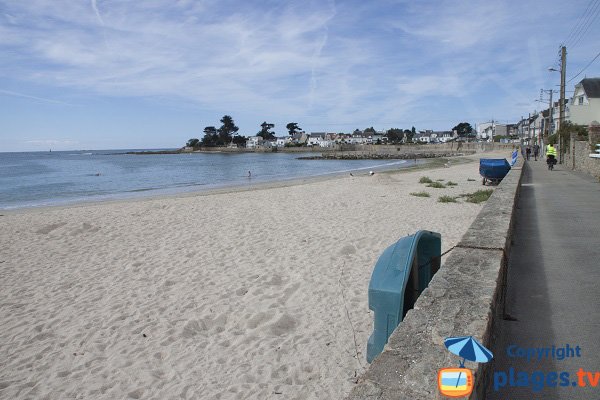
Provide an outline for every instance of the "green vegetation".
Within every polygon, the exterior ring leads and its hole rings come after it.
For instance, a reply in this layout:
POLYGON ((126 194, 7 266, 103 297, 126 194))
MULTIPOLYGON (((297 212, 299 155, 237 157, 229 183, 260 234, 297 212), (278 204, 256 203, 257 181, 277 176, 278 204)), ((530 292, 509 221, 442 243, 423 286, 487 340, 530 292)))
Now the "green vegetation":
POLYGON ((470 124, 466 122, 462 122, 451 129, 454 131, 456 131, 459 137, 467 137, 471 138, 476 136, 476 133, 470 124))
POLYGON ((275 134, 274 133, 270 131, 275 125, 271 123, 267 123, 265 120, 261 125, 261 130, 255 135, 261 137, 265 140, 270 140, 275 138, 275 134))
POLYGON ((300 132, 301 130, 301 129, 296 122, 291 122, 286 125, 286 129, 287 129, 290 136, 292 136, 295 134, 300 132))
POLYGON ((430 197, 430 194, 426 192, 412 192, 414 193, 410 193, 410 195, 418 197, 430 197))
POLYGON ((445 196, 441 196, 438 198, 438 202, 445 203, 457 203, 456 197, 455 197, 444 195, 445 196))
POLYGON ((461 195, 462 197, 466 197, 466 201, 468 202, 475 203, 477 204, 482 202, 487 201, 493 192, 492 188, 485 190, 479 190, 473 193, 470 193, 461 195))
POLYGON ((443 184, 439 182, 432 182, 427 185, 427 187, 438 188, 438 189, 445 188, 447 187, 443 184))
POLYGON ((477 181, 475 179, 469 178, 468 177, 467 181, 477 181))
POLYGON ((443 179, 438 179, 435 181, 440 181, 440 182, 445 180, 443 179))
POLYGON ((196 142, 196 139, 190 139, 187 144, 192 144, 192 147, 196 147, 200 145, 208 147, 225 146, 234 143, 240 146, 245 146, 246 139, 242 136, 236 134, 239 129, 235 124, 231 116, 225 115, 220 121, 223 125, 218 129, 214 126, 208 126, 204 128, 204 136, 201 141, 196 142))
POLYGON ((190 138, 186 144, 187 147, 196 147, 198 146, 200 141, 196 138, 192 138, 191 140, 190 138))
POLYGON ((425 176, 420 178, 419 183, 433 183, 433 182, 429 177, 425 176))
POLYGON ((452 181, 449 181, 445 184, 448 186, 457 186, 458 184, 452 181))

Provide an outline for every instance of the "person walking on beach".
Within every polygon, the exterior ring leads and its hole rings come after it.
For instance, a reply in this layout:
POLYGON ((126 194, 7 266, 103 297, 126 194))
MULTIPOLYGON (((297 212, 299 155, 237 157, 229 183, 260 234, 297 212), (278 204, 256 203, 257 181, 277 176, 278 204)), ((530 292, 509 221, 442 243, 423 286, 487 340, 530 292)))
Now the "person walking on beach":
POLYGON ((539 154, 540 147, 537 143, 533 146, 534 159, 536 162, 539 154))

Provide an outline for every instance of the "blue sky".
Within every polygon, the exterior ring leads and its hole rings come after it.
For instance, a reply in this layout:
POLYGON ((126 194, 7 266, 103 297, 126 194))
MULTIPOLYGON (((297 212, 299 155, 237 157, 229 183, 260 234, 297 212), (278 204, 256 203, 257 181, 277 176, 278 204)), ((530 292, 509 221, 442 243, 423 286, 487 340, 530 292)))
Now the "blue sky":
MULTIPOLYGON (((600 0, 492 1, 435 1, 353 0, 343 1, 119 0, 0 0, 0 151, 179 147, 192 137, 202 138, 204 126, 219 126, 222 115, 231 115, 244 136, 254 135, 263 121, 274 123, 277 135, 284 135, 287 122, 296 122, 306 131, 348 132, 373 126, 377 129, 404 128, 447 130, 463 120, 474 124, 493 119, 511 123, 543 106, 536 102, 541 88, 558 88, 560 75, 546 69, 557 65, 559 45, 566 41, 568 54, 567 79, 576 74, 600 51, 600 18, 586 25, 600 8, 600 0)), ((568 91, 583 77, 600 77, 600 58, 567 86, 568 91)))

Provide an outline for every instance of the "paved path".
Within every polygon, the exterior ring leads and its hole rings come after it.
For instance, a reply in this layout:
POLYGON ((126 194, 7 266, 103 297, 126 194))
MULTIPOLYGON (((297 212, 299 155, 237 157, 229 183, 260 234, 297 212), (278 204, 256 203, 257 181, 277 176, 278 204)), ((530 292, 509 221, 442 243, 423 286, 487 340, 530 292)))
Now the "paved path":
MULTIPOLYGON (((499 323, 498 337, 492 349, 495 356, 494 372, 498 390, 494 392, 493 383, 485 399, 593 399, 600 400, 600 184, 588 175, 572 172, 562 165, 557 165, 554 171, 548 171, 544 162, 532 160, 525 164, 512 248, 509 262, 506 309, 507 317, 499 323), (561 360, 549 358, 528 362, 524 359, 509 357, 506 352, 510 345, 526 348, 564 348, 567 344, 572 348, 580 347, 580 358, 575 355, 561 360), (514 369, 513 385, 518 383, 518 371, 527 371, 530 377, 535 370, 545 373, 545 384, 555 379, 556 387, 533 391, 534 382, 529 378, 529 387, 510 387, 510 367, 514 369), (577 372, 581 368, 586 371, 599 371, 597 375, 585 376, 586 387, 579 387, 577 372), (556 377, 547 373, 564 371, 570 374, 556 377), (596 388, 590 387, 588 378, 598 379, 596 388), (506 373, 506 387, 500 387, 504 377, 502 372, 506 373)), ((537 373, 535 379, 541 379, 537 373)))

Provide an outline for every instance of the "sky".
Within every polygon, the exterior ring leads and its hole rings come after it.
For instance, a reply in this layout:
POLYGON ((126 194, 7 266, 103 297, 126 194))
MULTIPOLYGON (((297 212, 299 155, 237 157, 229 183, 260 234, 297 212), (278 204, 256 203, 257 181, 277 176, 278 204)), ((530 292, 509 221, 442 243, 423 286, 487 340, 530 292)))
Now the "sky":
MULTIPOLYGON (((295 121, 305 131, 349 132, 373 126, 377 130, 395 128, 449 130, 462 121, 475 124, 492 120, 511 124, 532 111, 547 108, 540 100, 540 89, 559 89, 560 73, 547 71, 550 66, 559 69, 559 48, 567 45, 567 81, 585 67, 600 51, 600 0, 491 1, 317 0, 243 0, 0 0, 0 152, 93 149, 178 148, 191 138, 202 138, 204 126, 220 126, 223 115, 231 115, 243 136, 255 136, 263 121, 274 123, 277 136, 287 135, 285 124, 295 121)), ((600 77, 600 57, 566 86, 568 94, 583 77, 600 77)))

